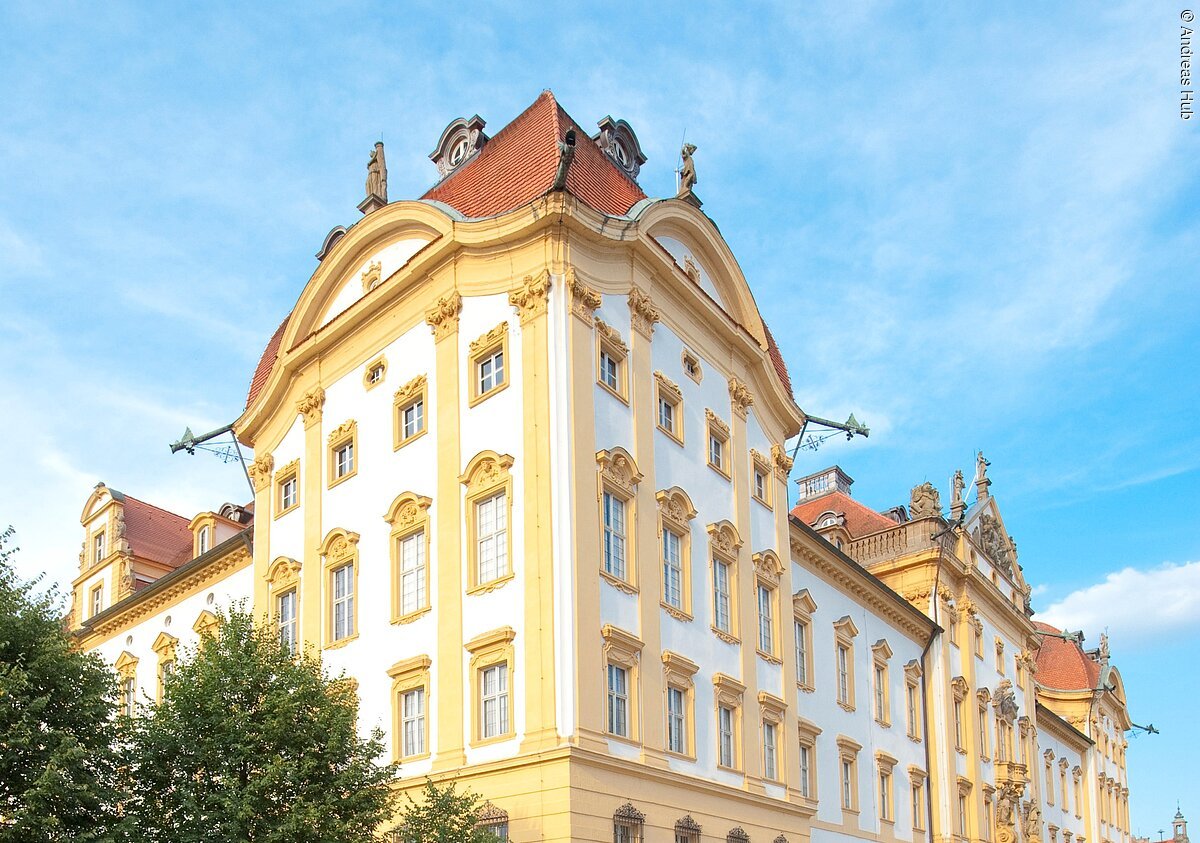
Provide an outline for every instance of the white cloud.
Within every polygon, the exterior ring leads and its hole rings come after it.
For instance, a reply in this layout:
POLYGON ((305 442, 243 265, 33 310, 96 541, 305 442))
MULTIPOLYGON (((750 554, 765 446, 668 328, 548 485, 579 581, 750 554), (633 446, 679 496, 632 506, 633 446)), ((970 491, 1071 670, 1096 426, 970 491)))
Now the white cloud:
POLYGON ((1039 619, 1062 628, 1082 629, 1093 638, 1106 628, 1116 644, 1135 644, 1185 630, 1200 629, 1200 560, 1181 564, 1168 563, 1148 571, 1130 567, 1108 574, 1103 581, 1072 592, 1037 615, 1039 619))

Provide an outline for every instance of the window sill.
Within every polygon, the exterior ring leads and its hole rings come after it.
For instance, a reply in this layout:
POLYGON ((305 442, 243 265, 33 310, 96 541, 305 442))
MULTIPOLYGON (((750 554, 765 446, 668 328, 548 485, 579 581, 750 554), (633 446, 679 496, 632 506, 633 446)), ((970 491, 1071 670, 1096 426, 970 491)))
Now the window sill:
POLYGON ((848 712, 854 712, 856 709, 853 704, 838 700, 837 705, 844 710, 848 712))
POLYGON ((728 481, 732 481, 731 473, 723 469, 710 461, 707 464, 709 468, 728 481))
POLYGON ((656 428, 676 444, 682 447, 684 446, 684 441, 681 435, 678 435, 672 431, 664 427, 660 424, 656 424, 656 428))
POLYGON ((406 763, 419 761, 427 759, 431 757, 431 753, 427 751, 419 754, 403 756, 396 756, 393 760, 397 763, 406 763))
POLYGON ((714 626, 710 626, 711 631, 721 640, 729 644, 736 645, 740 645, 740 639, 728 632, 722 630, 714 626))
POLYGON ((473 748, 480 747, 498 743, 515 738, 515 731, 510 731, 500 735, 484 738, 480 738, 473 741, 469 744, 473 748))
POLYGON ((390 622, 395 625, 405 625, 413 622, 431 611, 431 606, 428 605, 421 608, 405 614, 393 616, 390 622))
POLYGON ((922 740, 921 736, 911 733, 906 736, 914 743, 921 744, 922 740))
POLYGON ((811 685, 805 683, 797 682, 797 689, 802 692, 807 693, 815 693, 815 687, 811 685))
POLYGON ((406 438, 399 439, 394 442, 394 451, 397 451, 424 436, 428 430, 427 426, 416 433, 406 438))
POLYGON ((276 520, 300 508, 299 501, 286 509, 282 509, 275 513, 274 518, 276 520))
POLYGON ((684 622, 690 622, 694 620, 693 616, 684 610, 680 609, 660 600, 660 607, 666 611, 669 615, 677 620, 684 622))
POLYGON ((504 391, 508 387, 509 383, 506 375, 505 381, 498 385, 493 387, 486 392, 475 395, 468 400, 468 407, 472 408, 500 392, 504 391))
POLYGON ((717 763, 716 767, 718 770, 739 775, 744 775, 744 771, 738 768, 728 766, 717 763))
POLYGON ((357 474, 357 465, 355 469, 340 477, 330 479, 327 488, 331 489, 340 484, 356 476, 357 474))
POLYGON ((359 637, 359 633, 357 631, 356 633, 326 644, 324 648, 326 650, 340 649, 359 637))
POLYGON ((634 595, 638 594, 638 588, 627 581, 601 569, 599 572, 602 579, 618 590, 630 595, 634 595))
POLYGON ((890 729, 892 724, 888 721, 875 718, 874 722, 878 726, 882 728, 886 728, 890 729))
POLYGON ((515 575, 512 571, 498 578, 469 587, 466 592, 469 595, 474 595, 488 593, 500 589, 509 582, 514 579, 515 575))
POLYGON ((619 391, 611 387, 602 381, 597 381, 597 386, 598 386, 610 395, 625 405, 629 406, 629 399, 619 391))
POLYGON ((664 750, 664 754, 671 758, 694 763, 697 759, 695 755, 691 755, 674 751, 668 749, 664 750))
POLYGON ((756 652, 758 657, 771 664, 778 665, 782 665, 782 659, 770 653, 765 652, 761 649, 757 649, 756 652))
POLYGON ((773 508, 772 504, 768 501, 764 499, 752 494, 752 500, 764 507, 768 510, 773 512, 773 508))

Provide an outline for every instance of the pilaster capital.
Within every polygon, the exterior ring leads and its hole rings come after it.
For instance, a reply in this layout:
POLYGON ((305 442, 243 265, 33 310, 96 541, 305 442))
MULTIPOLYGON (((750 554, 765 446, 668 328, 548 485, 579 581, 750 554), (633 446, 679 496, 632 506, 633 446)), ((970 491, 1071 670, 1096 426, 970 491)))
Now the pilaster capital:
POLYGON ((265 454, 256 457, 247 469, 256 492, 260 492, 268 487, 274 466, 273 455, 265 454))
POLYGON ((306 429, 321 421, 326 392, 320 386, 306 392, 297 403, 297 412, 303 415, 306 429))
POLYGON ((628 298, 628 304, 631 314, 631 319, 633 328, 648 338, 652 336, 654 324, 659 321, 660 315, 658 309, 654 307, 649 296, 635 286, 631 288, 628 298))
POLYGON ((510 291, 508 298, 509 303, 517 309, 521 324, 525 324, 538 316, 543 315, 547 312, 548 300, 551 283, 551 275, 546 269, 538 274, 526 276, 517 289, 510 291))
POLYGON ((730 377, 728 388, 731 400, 731 407, 738 416, 744 419, 747 417, 748 409, 754 402, 753 396, 747 384, 736 377, 730 377))
POLYGON ((462 297, 456 290, 439 298, 432 307, 426 310, 426 321, 430 325, 435 341, 439 341, 456 332, 462 307, 462 297))
POLYGON ((570 298, 570 304, 572 313, 589 324, 594 320, 594 311, 599 308, 602 302, 600 294, 581 281, 577 276, 573 267, 567 267, 565 275, 565 282, 570 298))

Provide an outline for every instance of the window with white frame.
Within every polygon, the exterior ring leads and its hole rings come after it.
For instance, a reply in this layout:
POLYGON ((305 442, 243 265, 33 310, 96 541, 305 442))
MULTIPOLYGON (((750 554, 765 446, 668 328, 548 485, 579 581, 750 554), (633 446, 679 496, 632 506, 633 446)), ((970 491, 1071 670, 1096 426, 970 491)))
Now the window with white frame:
POLYGON ((663 527, 662 534, 663 562, 663 600, 667 605, 682 611, 685 609, 684 604, 683 581, 684 577, 682 548, 683 544, 682 536, 668 527, 663 527))
POLYGON ((505 662, 484 668, 480 672, 480 738, 487 739, 496 737, 509 733, 508 666, 505 662))
POLYGON ((103 610, 103 582, 93 587, 90 592, 91 600, 91 607, 90 618, 98 614, 103 610))
POLYGON ((331 573, 332 585, 332 640, 337 641, 347 638, 354 634, 354 563, 348 563, 334 569, 331 573))
POLYGON ((354 449, 352 441, 347 443, 335 450, 335 478, 341 478, 352 472, 354 467, 354 449))
POLYGON ((476 503, 477 582, 481 584, 495 580, 508 574, 507 506, 506 493, 502 491, 476 503))
POLYGON ((423 431, 425 426, 424 402, 422 397, 402 408, 401 415, 402 435, 405 440, 411 439, 423 431))
POLYGON ((887 668, 876 663, 874 670, 874 691, 875 717, 878 722, 883 723, 888 722, 887 707, 887 668))
POLYGON ((799 758, 799 786, 801 797, 812 798, 813 749, 811 744, 801 743, 798 748, 799 758))
POLYGON ((880 813, 880 819, 887 821, 894 821, 892 798, 892 775, 891 770, 880 768, 878 778, 880 813))
POLYGON ((136 713, 136 678, 131 674, 123 677, 121 683, 121 708, 124 715, 131 717, 136 713))
POLYGON ((736 721, 735 711, 733 707, 721 704, 718 708, 718 764, 723 767, 733 768, 736 762, 735 747, 735 734, 734 730, 736 721))
POLYGON ((400 611, 402 615, 408 615, 426 606, 427 600, 425 533, 423 529, 397 539, 400 574, 400 611))
POLYGON ((851 659, 849 646, 839 643, 836 649, 837 663, 838 701, 844 705, 850 705, 850 671, 851 659))
POLYGON ((289 510, 295 507, 298 501, 298 478, 293 475, 283 480, 280 484, 280 500, 279 504, 281 512, 289 510))
POLYGON ((906 722, 907 734, 911 737, 919 737, 919 719, 918 688, 916 684, 912 682, 906 682, 905 690, 906 722))
POLYGON ((602 497, 604 540, 603 547, 603 563, 605 572, 618 579, 623 580, 627 579, 626 558, 626 501, 611 492, 605 491, 602 497))
POLYGON ((609 733, 621 737, 629 737, 629 673, 626 668, 609 663, 607 667, 607 721, 609 733))
POLYGON ((751 491, 753 499, 768 507, 772 507, 772 475, 771 462, 767 456, 755 449, 751 449, 751 491))
POLYGON ((731 564, 719 558, 714 558, 713 565, 713 598, 714 626, 720 631, 732 634, 731 593, 731 564))
POLYGON ((709 466, 725 477, 730 477, 731 470, 729 453, 730 431, 728 424, 710 409, 706 409, 707 429, 707 457, 709 466))
POLYGON ((104 532, 99 532, 94 536, 93 543, 93 562, 97 564, 105 558, 106 552, 106 537, 104 532))
POLYGON ((757 586, 758 624, 758 648, 763 654, 774 655, 774 641, 775 637, 774 628, 774 614, 773 607, 775 590, 760 582, 757 586))
POLYGON ((668 686, 667 691, 667 751, 683 755, 688 755, 687 691, 683 688, 668 686))
POLYGON ((279 640, 281 648, 290 654, 295 654, 297 650, 298 636, 297 591, 293 588, 279 595, 276 599, 276 615, 279 640))
POLYGON ((657 427, 678 442, 683 443, 682 393, 677 385, 668 379, 659 372, 655 372, 657 387, 656 393, 657 409, 657 427))
POLYGON ((841 761, 841 804, 843 809, 853 810, 855 802, 855 793, 856 787, 854 771, 854 763, 852 759, 843 758, 841 761))
POLYGON ((924 815, 925 817, 925 809, 924 786, 923 780, 915 779, 911 782, 911 811, 913 830, 923 830, 925 827, 924 815))
POLYGON ((357 423, 353 420, 348 420, 331 432, 328 441, 329 452, 328 475, 328 485, 333 486, 355 475, 357 470, 356 460, 357 456, 357 423))
POLYGON ((810 625, 806 620, 794 619, 794 637, 797 683, 803 687, 808 687, 809 683, 810 625))
POLYGON ((763 722, 763 771, 764 778, 774 781, 779 780, 777 765, 777 725, 772 722, 763 722))
POLYGON ((197 556, 207 553, 211 546, 211 533, 212 527, 207 525, 199 528, 197 539, 197 556))
POLYGON ((854 638, 858 635, 858 630, 852 619, 847 614, 834 623, 835 651, 835 667, 837 686, 837 703, 846 710, 853 710, 855 706, 854 647, 854 638))
POLYGON ((426 751, 426 688, 420 687, 403 692, 401 698, 402 757, 410 757, 424 755, 426 751))
POLYGON ((503 349, 497 349, 492 352, 478 359, 476 363, 477 381, 477 394, 482 397, 504 384, 505 372, 505 362, 503 349))

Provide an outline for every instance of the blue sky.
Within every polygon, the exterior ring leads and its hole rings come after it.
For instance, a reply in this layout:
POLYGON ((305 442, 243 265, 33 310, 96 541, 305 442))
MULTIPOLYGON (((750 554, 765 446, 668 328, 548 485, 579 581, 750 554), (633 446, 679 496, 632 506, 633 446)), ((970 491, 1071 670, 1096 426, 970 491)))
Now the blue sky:
POLYGON ((1200 640, 1200 439, 1196 426, 1200 297, 1195 258, 1200 241, 1200 121, 1178 118, 1179 6, 1164 3, 1030 4, 1014 9, 950 3, 692 4, 355 4, 328 2, 301 12, 261 5, 15 3, 0 7, 0 73, 6 81, 0 129, 0 434, 7 482, 0 491, 0 521, 18 527, 23 571, 68 583, 77 561, 79 509, 96 480, 189 514, 247 494, 244 478, 212 457, 170 456, 166 446, 189 424, 198 431, 236 418, 261 347, 300 293, 326 231, 357 219, 367 154, 381 132, 386 140, 391 198, 419 196, 437 177, 426 157, 447 121, 478 112, 495 132, 547 87, 585 128, 608 113, 631 122, 649 158, 640 181, 650 195, 670 194, 680 137, 697 144, 698 192, 737 256, 790 364, 799 404, 816 415, 844 418, 851 411, 873 427, 872 438, 801 452, 797 476, 837 461, 856 479, 855 496, 880 508, 907 501, 908 488, 927 479, 941 486, 982 447, 1042 618, 1086 630, 1092 647, 1107 627, 1137 723, 1154 722, 1164 734, 1130 740, 1134 830, 1157 839, 1180 800, 1200 820, 1193 781, 1200 742, 1192 715, 1200 684, 1188 661, 1200 640))

